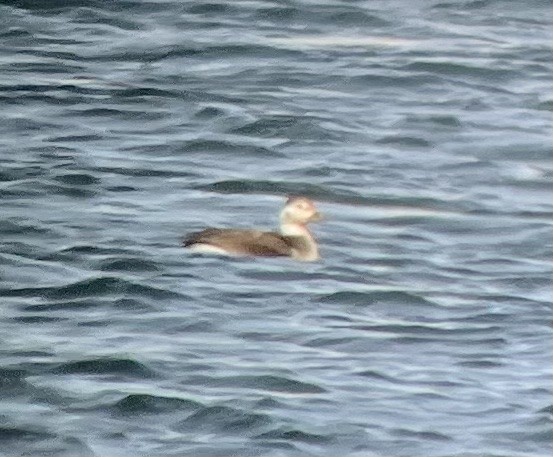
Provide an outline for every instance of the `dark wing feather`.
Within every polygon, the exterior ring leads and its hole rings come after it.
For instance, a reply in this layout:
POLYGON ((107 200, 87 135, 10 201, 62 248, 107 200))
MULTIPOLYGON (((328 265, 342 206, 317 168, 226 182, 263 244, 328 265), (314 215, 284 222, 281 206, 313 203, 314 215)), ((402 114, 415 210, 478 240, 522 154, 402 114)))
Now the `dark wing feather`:
POLYGON ((209 228, 198 232, 194 232, 189 234, 183 241, 183 246, 187 247, 197 243, 209 243, 210 237, 215 237, 221 232, 225 229, 209 228))
POLYGON ((207 244, 218 247, 235 254, 265 256, 287 256, 291 255, 291 246, 287 238, 275 232, 266 232, 254 230, 222 229, 211 228, 198 232, 192 233, 184 240, 183 245, 186 247, 195 244, 207 244))

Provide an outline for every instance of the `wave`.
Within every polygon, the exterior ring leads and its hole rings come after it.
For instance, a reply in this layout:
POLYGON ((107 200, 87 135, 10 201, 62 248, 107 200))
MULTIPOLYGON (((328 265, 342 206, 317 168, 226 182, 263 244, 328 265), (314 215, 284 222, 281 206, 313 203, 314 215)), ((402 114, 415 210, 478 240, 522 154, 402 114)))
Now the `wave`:
POLYGON ((134 295, 156 299, 160 299, 185 298, 182 294, 167 290, 150 286, 134 283, 130 281, 114 277, 98 277, 58 287, 30 287, 15 289, 4 289, 0 291, 4 296, 15 297, 41 297, 54 300, 93 297, 109 295, 134 295))
POLYGON ((50 373, 57 375, 108 375, 130 377, 143 379, 156 377, 157 373, 143 364, 131 359, 105 358, 99 358, 95 359, 87 359, 63 363, 51 369, 50 373))

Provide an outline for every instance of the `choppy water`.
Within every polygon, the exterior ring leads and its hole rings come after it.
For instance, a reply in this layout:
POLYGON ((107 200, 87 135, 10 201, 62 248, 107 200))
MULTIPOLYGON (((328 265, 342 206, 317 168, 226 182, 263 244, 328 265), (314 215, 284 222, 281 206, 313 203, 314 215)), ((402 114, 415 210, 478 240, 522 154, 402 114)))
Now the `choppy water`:
POLYGON ((552 452, 551 226, 552 214, 551 112, 553 105, 550 1, 238 1, 234 2, 5 0, 0 3, 0 159, 0 263, 0 455, 373 455, 377 456, 548 455, 552 452), (324 260, 313 265, 277 260, 226 259, 193 255, 178 247, 183 234, 209 225, 273 227, 286 193, 303 194, 315 199, 328 220, 315 228, 324 260))

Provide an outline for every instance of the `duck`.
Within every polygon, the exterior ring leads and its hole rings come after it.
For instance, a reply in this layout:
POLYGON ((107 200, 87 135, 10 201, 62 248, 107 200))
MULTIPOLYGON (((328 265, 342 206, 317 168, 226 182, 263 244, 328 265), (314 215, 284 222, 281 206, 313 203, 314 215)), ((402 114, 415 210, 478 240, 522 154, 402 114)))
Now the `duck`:
POLYGON ((307 262, 312 262, 320 259, 318 244, 307 226, 309 223, 321 220, 322 216, 311 199, 300 196, 293 196, 288 198, 280 214, 280 232, 264 231, 253 229, 207 228, 201 231, 189 234, 183 241, 183 246, 193 252, 234 256, 261 257, 288 257, 295 260, 307 262))

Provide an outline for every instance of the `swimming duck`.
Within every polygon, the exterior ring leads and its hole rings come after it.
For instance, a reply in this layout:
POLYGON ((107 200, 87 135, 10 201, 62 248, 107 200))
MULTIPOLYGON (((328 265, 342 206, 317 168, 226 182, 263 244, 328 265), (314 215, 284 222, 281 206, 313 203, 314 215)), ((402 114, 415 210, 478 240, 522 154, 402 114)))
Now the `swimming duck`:
POLYGON ((312 200, 305 197, 289 197, 280 214, 280 233, 250 229, 230 229, 208 228, 202 231, 193 233, 187 236, 183 242, 183 246, 195 252, 212 253, 239 256, 287 256, 299 261, 315 261, 319 259, 318 245, 307 227, 308 223, 317 221, 321 219, 321 215, 317 210, 312 200))

